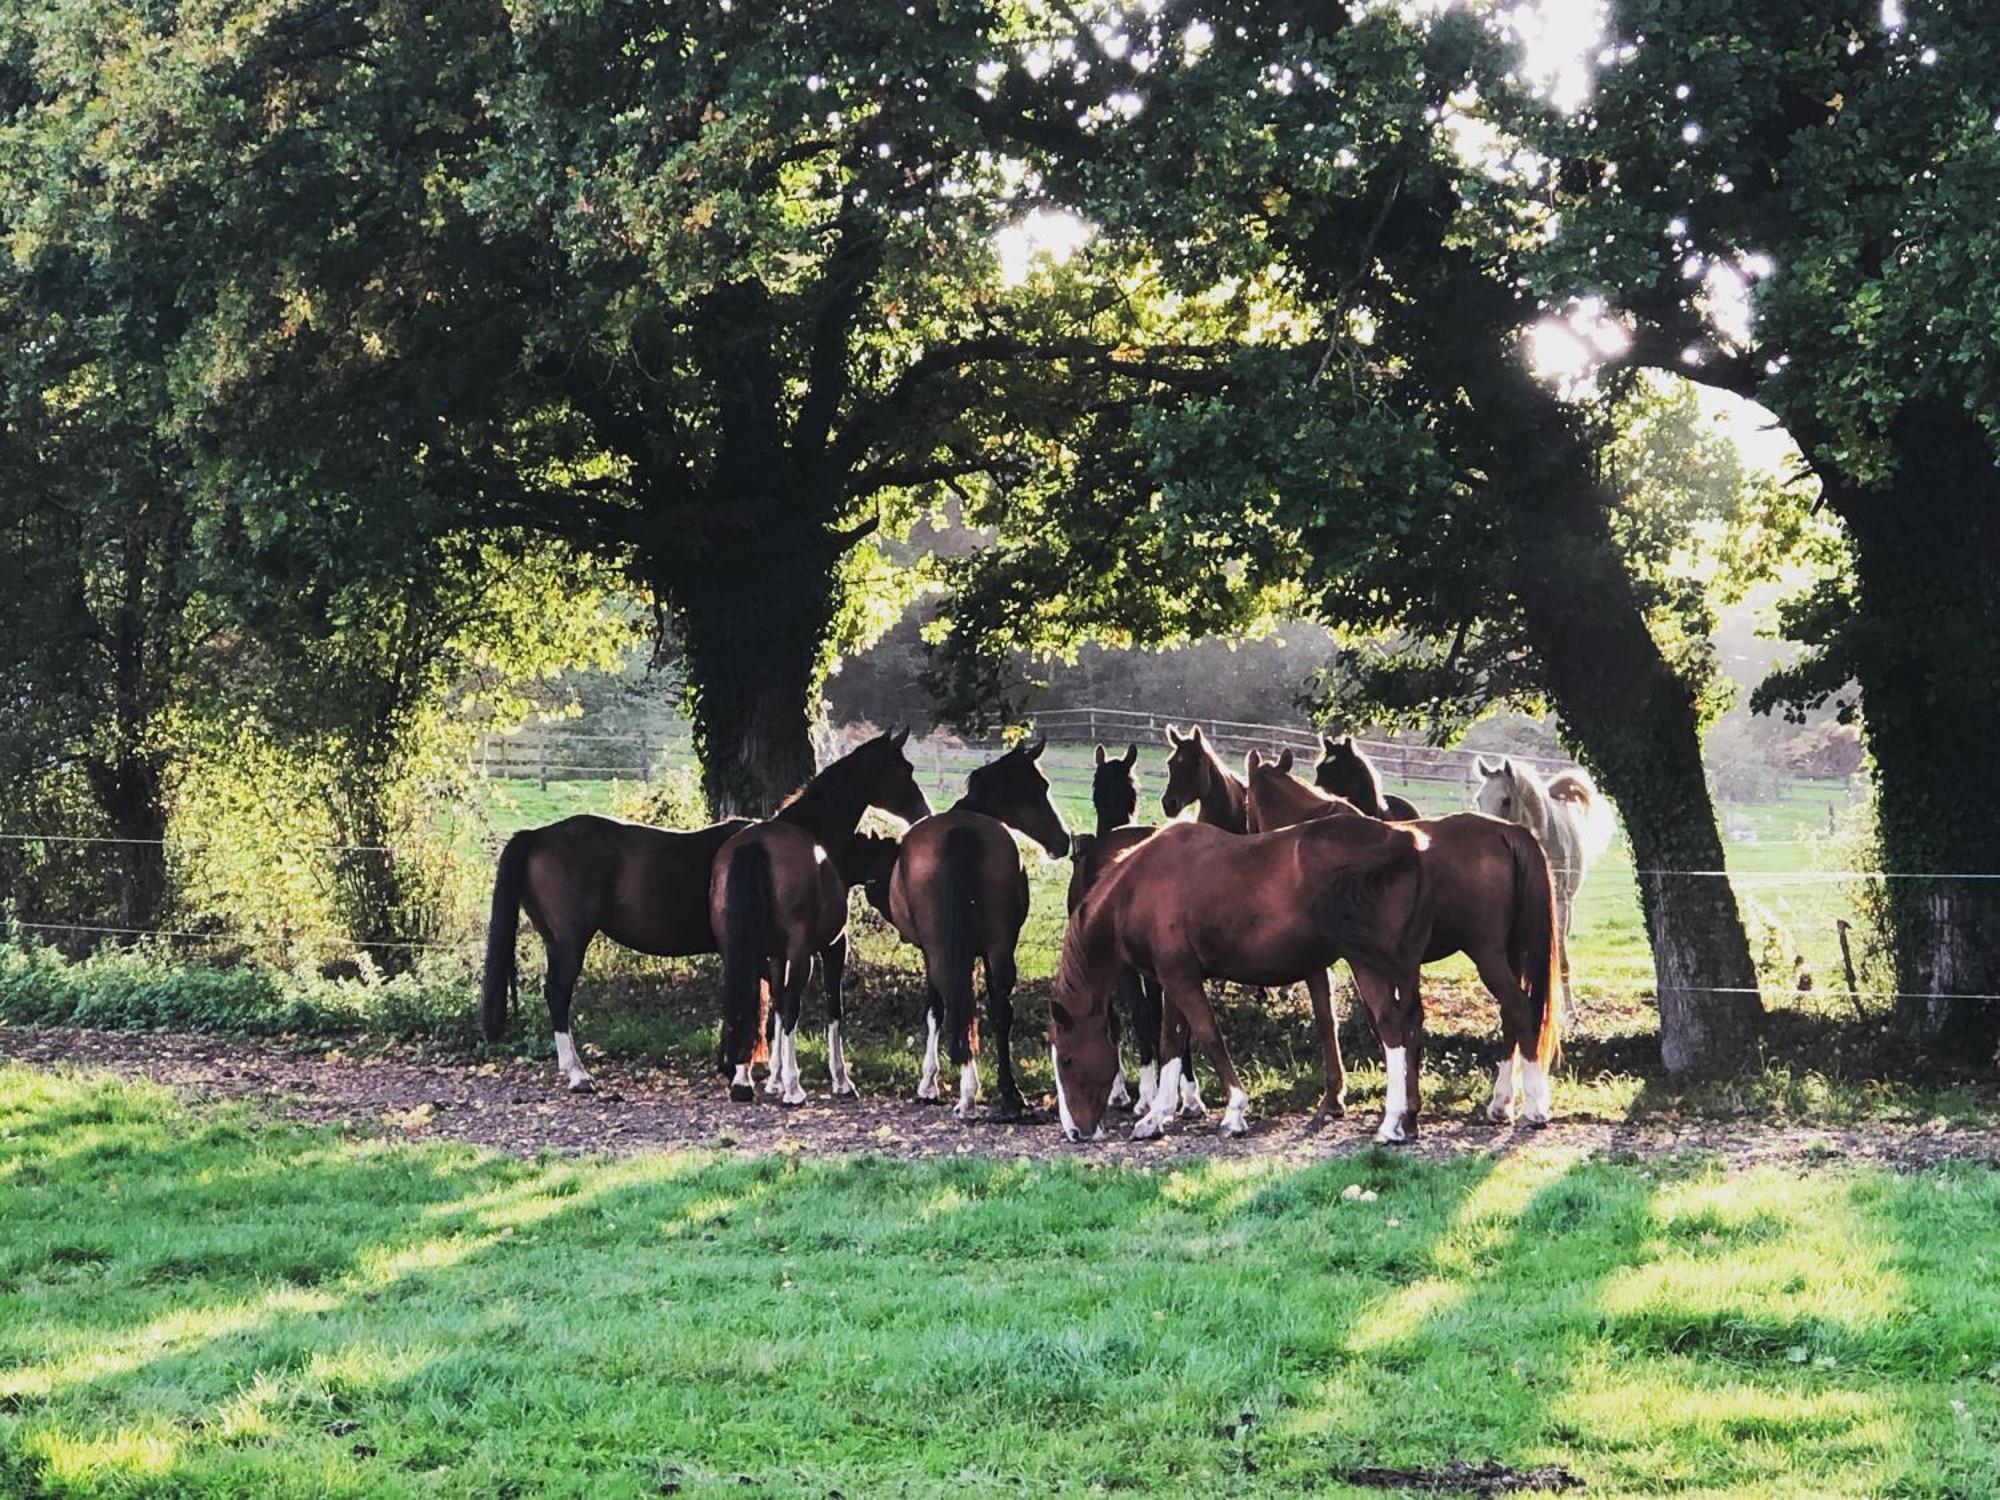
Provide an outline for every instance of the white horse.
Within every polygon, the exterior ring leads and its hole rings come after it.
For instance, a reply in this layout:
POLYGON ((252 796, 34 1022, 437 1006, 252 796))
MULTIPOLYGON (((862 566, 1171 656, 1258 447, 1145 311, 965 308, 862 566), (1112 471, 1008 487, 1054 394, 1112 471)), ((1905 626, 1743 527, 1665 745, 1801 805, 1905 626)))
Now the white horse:
POLYGON ((1610 806, 1585 772, 1575 767, 1558 772, 1545 783, 1533 770, 1506 759, 1494 766, 1481 757, 1476 766, 1483 780, 1474 800, 1477 810, 1529 828, 1536 835, 1547 855, 1555 887, 1561 977, 1566 1018, 1571 1016, 1570 968, 1567 946, 1575 899, 1591 861, 1604 852, 1614 833, 1614 819, 1610 806))

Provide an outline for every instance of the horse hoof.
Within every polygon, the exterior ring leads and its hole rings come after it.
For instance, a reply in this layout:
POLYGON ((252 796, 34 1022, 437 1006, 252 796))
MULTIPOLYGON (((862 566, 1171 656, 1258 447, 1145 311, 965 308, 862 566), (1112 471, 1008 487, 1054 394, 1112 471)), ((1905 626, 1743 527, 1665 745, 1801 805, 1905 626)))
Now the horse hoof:
POLYGON ((954 1105, 951 1111, 954 1117, 962 1123, 971 1124, 975 1117, 975 1111, 972 1107, 954 1105))
POLYGON ((1509 1126, 1515 1122, 1515 1112, 1512 1107, 1494 1103, 1488 1107, 1486 1113, 1490 1122, 1496 1125, 1509 1126))
POLYGON ((1220 1134, 1225 1137, 1240 1137, 1248 1134, 1249 1128, 1246 1120, 1225 1117, 1220 1126, 1220 1134))
POLYGON ((1532 1129, 1540 1131, 1547 1128, 1551 1122, 1551 1116, 1544 1115, 1527 1115, 1523 1117, 1523 1123, 1532 1129))
POLYGON ((1135 1140, 1147 1140, 1159 1137, 1162 1132, 1162 1127, 1156 1119, 1149 1115, 1143 1116, 1134 1123, 1131 1138, 1135 1140))
POLYGON ((731 1084, 730 1089, 730 1097, 733 1102, 741 1104, 755 1103, 756 1091, 754 1085, 738 1084, 731 1084))
POLYGON ((796 1108, 807 1102, 808 1095, 802 1090, 796 1096, 790 1095, 783 1096, 781 1100, 782 1105, 787 1108, 796 1108))
POLYGON ((593 1094, 597 1092, 595 1083, 588 1075, 568 1079, 568 1091, 572 1094, 593 1094))
POLYGON ((830 1090, 831 1096, 835 1098, 848 1098, 858 1100, 860 1096, 857 1086, 850 1080, 841 1080, 833 1083, 830 1090))
POLYGON ((1024 1099, 1017 1097, 1003 1097, 998 1104, 998 1113, 1002 1119, 1018 1120, 1028 1112, 1024 1099))
POLYGON ((1316 1113, 1322 1118, 1329 1119, 1337 1119, 1344 1118, 1347 1113, 1347 1107, 1344 1099, 1323 1099, 1316 1113))

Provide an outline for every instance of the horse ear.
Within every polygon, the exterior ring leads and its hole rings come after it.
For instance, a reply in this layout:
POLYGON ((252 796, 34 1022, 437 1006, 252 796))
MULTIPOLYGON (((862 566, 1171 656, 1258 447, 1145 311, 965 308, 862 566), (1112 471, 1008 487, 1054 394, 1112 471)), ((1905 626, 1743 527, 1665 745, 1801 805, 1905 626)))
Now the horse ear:
POLYGON ((892 731, 888 736, 891 747, 900 751, 905 746, 910 734, 910 728, 906 726, 900 730, 892 731))
POLYGON ((1281 772, 1289 774, 1293 768, 1295 761, 1294 752, 1289 746, 1281 751, 1276 763, 1277 769, 1281 772))
POLYGON ((1332 736, 1322 733, 1321 738, 1323 753, 1329 755, 1335 752, 1339 747, 1338 743, 1332 736))
POLYGON ((1483 757, 1477 757, 1476 762, 1476 770, 1483 778, 1491 779, 1501 774, 1501 768, 1491 764, 1483 757))
POLYGON ((1030 763, 1039 760, 1046 748, 1047 744, 1046 737, 1041 737, 1023 746, 1023 755, 1030 763))
POLYGON ((1074 1019, 1069 1011, 1059 1002, 1051 999, 1049 1009, 1052 1023, 1059 1029, 1068 1029, 1074 1026, 1074 1019))
POLYGON ((1265 763, 1261 752, 1253 748, 1246 752, 1245 761, 1245 768, 1246 776, 1253 775, 1261 769, 1265 763))
POLYGON ((1518 779, 1518 773, 1514 763, 1510 758, 1503 758, 1501 769, 1509 779, 1518 779))
POLYGON ((1100 768, 1107 763, 1107 754, 1103 743, 1097 743, 1094 750, 1094 764, 1100 768))
POLYGON ((1174 725, 1170 723, 1165 726, 1166 742, 1172 747, 1177 747, 1181 742, 1174 725))
POLYGON ((1199 743, 1205 739, 1201 726, 1197 723, 1192 726, 1187 737, 1190 740, 1199 743))
POLYGON ((1125 764, 1128 768, 1136 765, 1139 755, 1139 747, 1133 742, 1128 742, 1128 746, 1123 759, 1125 764))

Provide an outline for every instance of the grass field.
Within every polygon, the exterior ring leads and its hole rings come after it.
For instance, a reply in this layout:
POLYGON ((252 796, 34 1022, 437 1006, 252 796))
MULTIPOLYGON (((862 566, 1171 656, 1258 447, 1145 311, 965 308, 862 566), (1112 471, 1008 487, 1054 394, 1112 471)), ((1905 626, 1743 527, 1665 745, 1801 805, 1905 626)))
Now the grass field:
POLYGON ((540 1162, 261 1122, 241 1110, 189 1109, 152 1088, 0 1067, 0 1492, 12 1496, 968 1496, 1067 1493, 1358 1494, 1342 1478, 1366 1466, 1559 1465, 1595 1494, 1970 1496, 2000 1493, 2000 1177, 1981 1168, 1738 1172, 1696 1157, 1617 1162, 1541 1153, 1433 1164, 1374 1154, 1302 1168, 1217 1164, 1157 1172, 967 1160, 932 1164, 664 1155, 540 1162))

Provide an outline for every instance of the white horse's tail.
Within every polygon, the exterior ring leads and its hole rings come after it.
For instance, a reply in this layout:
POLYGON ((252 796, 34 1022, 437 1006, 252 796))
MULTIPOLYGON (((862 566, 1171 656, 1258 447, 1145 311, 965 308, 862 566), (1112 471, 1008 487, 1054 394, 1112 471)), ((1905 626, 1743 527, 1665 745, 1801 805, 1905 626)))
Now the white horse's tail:
POLYGON ((1576 766, 1553 774, 1545 785, 1545 791, 1551 801, 1562 804, 1573 811, 1574 823, 1581 847, 1587 858, 1594 860, 1608 848, 1615 833, 1615 817, 1609 803, 1598 790, 1588 773, 1576 766))

